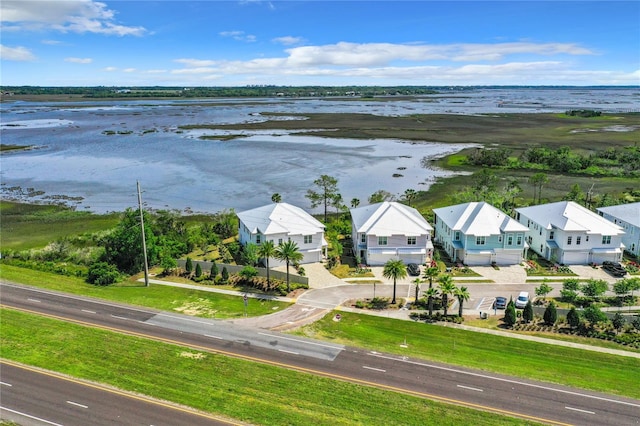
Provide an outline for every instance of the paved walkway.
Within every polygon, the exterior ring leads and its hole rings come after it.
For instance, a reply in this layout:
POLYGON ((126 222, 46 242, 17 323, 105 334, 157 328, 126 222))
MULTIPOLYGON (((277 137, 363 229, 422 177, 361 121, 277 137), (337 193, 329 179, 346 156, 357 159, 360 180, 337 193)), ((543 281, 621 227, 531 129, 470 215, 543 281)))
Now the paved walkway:
MULTIPOLYGON (((374 277, 364 279, 379 281, 376 285, 359 285, 355 279, 350 283, 335 277, 320 263, 305 265, 305 274, 309 279, 309 289, 296 298, 270 296, 248 293, 249 298, 274 300, 291 303, 291 307, 265 316, 232 320, 231 322, 248 326, 281 331, 294 328, 314 322, 334 310, 412 321, 409 309, 401 309, 374 311, 351 308, 343 305, 347 300, 366 298, 375 295, 382 297, 391 297, 394 285, 382 275, 382 267, 371 267, 374 277)), ((449 323, 436 323, 440 325, 507 337, 532 341, 553 345, 571 347, 640 359, 640 353, 581 344, 502 331, 449 323)), ((527 280, 526 274, 521 266, 509 266, 497 270, 491 267, 473 267, 473 270, 482 275, 481 280, 491 280, 505 290, 522 289, 527 280)), ((184 284, 150 279, 150 283, 155 284, 180 287, 240 296, 246 293, 199 285, 184 284)), ((412 302, 414 297, 415 285, 411 282, 417 277, 408 277, 397 281, 396 290, 397 297, 412 302)), ((580 278, 601 278, 598 270, 611 278, 605 271, 589 267, 577 268, 571 267, 576 273, 580 272, 580 278)), ((479 315, 478 309, 465 309, 466 314, 479 315)), ((457 300, 449 312, 457 312, 457 300)), ((468 303, 475 308, 475 304, 468 303)))

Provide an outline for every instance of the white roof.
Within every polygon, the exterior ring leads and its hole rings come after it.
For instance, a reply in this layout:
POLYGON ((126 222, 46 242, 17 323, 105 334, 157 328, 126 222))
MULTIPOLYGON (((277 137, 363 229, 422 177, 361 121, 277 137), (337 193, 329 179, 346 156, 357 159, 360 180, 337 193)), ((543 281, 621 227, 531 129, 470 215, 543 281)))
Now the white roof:
POLYGON ((596 209, 606 214, 616 218, 629 224, 633 226, 640 227, 640 201, 635 203, 622 204, 620 205, 603 207, 596 209))
POLYGON ((450 228, 456 231, 460 231, 467 235, 484 236, 497 235, 507 232, 527 232, 529 229, 493 206, 485 202, 471 202, 467 203, 434 209, 434 213, 450 228))
POLYGON ((515 209, 520 213, 540 225, 546 229, 560 229, 566 231, 583 231, 589 234, 614 235, 619 235, 624 233, 621 227, 616 225, 584 207, 572 201, 564 201, 553 203, 515 209))
POLYGON ((260 233, 266 235, 280 234, 284 233, 288 235, 309 235, 324 231, 324 225, 308 213, 300 208, 286 203, 275 203, 272 204, 241 212, 237 214, 241 222, 249 229, 252 234, 260 233))
POLYGON ((417 236, 429 234, 433 229, 423 216, 414 208, 400 203, 387 201, 383 202, 356 208, 350 210, 352 219, 356 232, 380 236, 404 235, 407 236, 417 236))

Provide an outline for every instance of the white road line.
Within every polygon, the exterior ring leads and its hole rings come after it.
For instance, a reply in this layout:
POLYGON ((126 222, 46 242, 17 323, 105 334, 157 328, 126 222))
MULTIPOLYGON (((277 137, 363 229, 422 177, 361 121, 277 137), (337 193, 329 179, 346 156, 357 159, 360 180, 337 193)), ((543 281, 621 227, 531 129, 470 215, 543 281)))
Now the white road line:
POLYGON ((339 347, 331 345, 313 342, 301 340, 299 339, 287 337, 279 335, 275 335, 267 333, 260 332, 257 334, 279 339, 295 341, 296 342, 305 344, 318 346, 325 347, 332 349, 340 350, 340 351, 344 350, 344 347, 339 347))
POLYGON ((391 360, 404 362, 415 365, 463 374, 508 383, 552 391, 581 397, 588 398, 640 408, 640 404, 623 401, 572 391, 545 386, 508 379, 502 378, 451 368, 425 363, 408 360, 389 356, 385 356, 375 352, 370 352, 368 355, 391 360))
POLYGON ((96 314, 96 312, 94 311, 83 309, 80 311, 87 313, 96 314))
POLYGON ((365 369, 367 369, 380 372, 386 373, 386 370, 372 367, 364 366, 362 367, 365 369))
POLYGON ((124 320, 128 320, 130 319, 125 317, 119 316, 117 316, 112 314, 111 317, 124 320))
POLYGON ((462 385, 457 385, 457 387, 465 389, 479 392, 483 392, 483 389, 476 388, 462 385))
POLYGON ((212 335, 204 334, 205 337, 216 338, 214 339, 225 340, 221 337, 212 335))
POLYGON ((26 300, 33 302, 41 303, 41 301, 36 299, 30 298, 29 298, 26 300))
POLYGON ((567 406, 565 406, 565 409, 580 412, 590 414, 594 414, 596 413, 591 411, 575 408, 567 406))
POLYGON ((26 413, 14 410, 4 407, 0 406, 0 410, 5 410, 25 417, 33 419, 40 422, 55 426, 63 426, 63 425, 46 420, 35 416, 30 415, 26 413))
POLYGON ((13 386, 9 383, 0 381, 0 385, 11 387, 13 386))
POLYGON ((71 401, 65 401, 69 404, 83 408, 88 409, 88 406, 71 401))
POLYGON ((284 353, 285 353, 297 355, 299 355, 299 353, 297 352, 291 351, 280 349, 277 350, 284 353))

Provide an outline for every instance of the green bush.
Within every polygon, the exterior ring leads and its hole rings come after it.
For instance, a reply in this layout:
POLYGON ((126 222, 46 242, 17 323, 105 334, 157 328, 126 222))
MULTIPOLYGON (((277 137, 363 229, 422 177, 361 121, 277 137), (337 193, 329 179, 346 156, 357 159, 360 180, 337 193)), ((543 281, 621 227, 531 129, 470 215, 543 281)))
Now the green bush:
POLYGON ((107 286, 119 281, 120 279, 120 274, 116 266, 105 262, 96 262, 89 267, 89 268, 86 280, 88 283, 100 286, 107 286))

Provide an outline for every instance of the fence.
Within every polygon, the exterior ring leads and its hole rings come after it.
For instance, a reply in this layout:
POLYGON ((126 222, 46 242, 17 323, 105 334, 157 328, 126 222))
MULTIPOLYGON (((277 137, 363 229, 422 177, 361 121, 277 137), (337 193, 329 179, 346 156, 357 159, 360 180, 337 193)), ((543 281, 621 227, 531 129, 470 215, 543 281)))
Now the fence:
MULTIPOLYGON (((233 265, 221 263, 216 263, 219 271, 222 271, 222 267, 226 267, 229 274, 237 274, 246 266, 242 265, 233 265)), ((290 272, 289 278, 290 282, 306 285, 308 286, 308 278, 293 274, 291 272, 296 270, 292 267, 290 267, 290 272)), ((206 261, 192 260, 194 270, 197 264, 199 264, 203 272, 209 272, 214 262, 206 261)), ((286 281, 286 272, 271 270, 269 273, 271 278, 277 279, 282 281, 286 281)), ((266 277, 267 275, 267 268, 256 267, 259 276, 266 277)), ((185 268, 186 260, 178 259, 177 263, 180 268, 185 268)))

